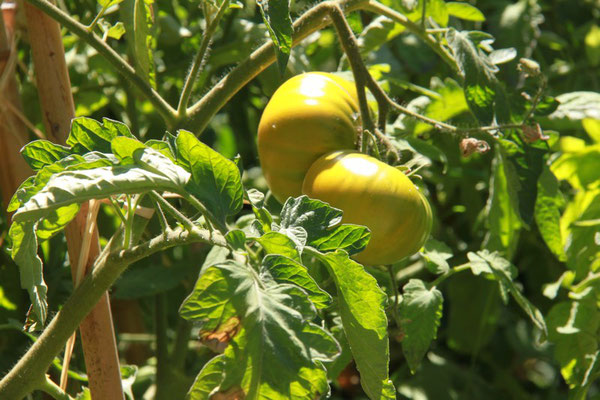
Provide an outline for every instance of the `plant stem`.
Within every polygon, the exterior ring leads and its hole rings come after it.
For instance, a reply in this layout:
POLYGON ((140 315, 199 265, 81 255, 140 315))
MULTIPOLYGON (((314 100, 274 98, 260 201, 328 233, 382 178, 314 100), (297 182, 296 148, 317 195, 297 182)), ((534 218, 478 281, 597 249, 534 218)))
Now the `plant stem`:
POLYGON ((429 289, 439 286, 443 281, 457 273, 470 269, 470 263, 467 263, 460 265, 451 269, 447 272, 446 273, 439 276, 432 282, 427 285, 429 289))
POLYGON ((64 391, 46 375, 38 389, 50 395, 53 399, 60 400, 72 400, 74 399, 64 391))
POLYGON ((168 125, 172 125, 176 119, 176 112, 141 76, 137 75, 135 71, 119 54, 92 32, 88 32, 87 27, 74 19, 57 7, 46 0, 26 0, 31 4, 38 8, 65 27, 95 49, 126 79, 140 90, 166 121, 168 125))
POLYGON ((170 362, 173 368, 177 368, 183 370, 185 366, 186 355, 188 350, 188 343, 190 338, 192 327, 191 323, 186 320, 182 318, 179 318, 176 332, 175 341, 172 352, 171 351, 170 362))
POLYGON ((96 261, 94 268, 74 291, 37 340, 13 368, 0 381, 0 399, 20 399, 24 397, 36 388, 54 359, 59 353, 67 340, 87 314, 104 294, 109 287, 117 280, 130 264, 159 251, 176 246, 199 242, 207 243, 220 246, 226 246, 226 241, 222 235, 204 229, 194 228, 191 232, 180 228, 171 230, 146 242, 125 250, 121 249, 122 238, 113 237, 96 261))
POLYGON ((182 196, 194 207, 201 212, 206 219, 208 223, 215 227, 223 234, 227 233, 228 229, 226 225, 217 220, 211 212, 194 196, 185 192, 182 196))
MULTIPOLYGON (((198 135, 204 130, 212 118, 229 100, 236 93, 251 80, 275 61, 275 54, 272 42, 270 40, 253 52, 249 57, 234 68, 222 79, 200 100, 188 109, 188 117, 183 121, 178 122, 198 135)), ((293 23, 294 30, 292 46, 296 45, 312 33, 330 24, 331 21, 327 18, 329 8, 331 4, 338 4, 345 13, 365 7, 368 0, 341 0, 333 2, 322 2, 310 9, 293 23)))
POLYGON ((391 284, 394 292, 394 303, 392 313, 392 315, 398 328, 401 328, 399 313, 398 315, 398 310, 400 294, 399 291, 395 275, 394 277, 393 267, 390 265, 387 267, 390 279, 391 284))
POLYGON ((186 117, 188 103, 198 74, 205 60, 205 57, 215 31, 218 26, 220 20, 229 6, 229 0, 224 0, 220 6, 214 18, 209 22, 208 7, 204 7, 206 26, 199 49, 191 68, 186 78, 179 101, 177 109, 177 115, 180 120, 186 117))
POLYGON ((164 293, 160 293, 155 296, 155 320, 156 342, 156 358, 157 362, 156 379, 156 399, 162 399, 167 398, 165 390, 168 386, 168 371, 171 367, 169 361, 168 353, 167 322, 167 313, 166 298, 164 293))
POLYGON ((151 191, 150 194, 153 199, 160 205, 170 214, 182 224, 187 230, 191 231, 196 227, 192 221, 190 220, 178 210, 174 207, 166 200, 155 191, 151 191))
POLYGON ((362 151, 366 153, 367 136, 366 131, 374 133, 375 127, 371 119, 365 91, 367 70, 366 69, 360 55, 357 41, 351 29, 346 20, 343 12, 337 3, 331 3, 328 12, 332 20, 339 37, 343 50, 347 57, 353 72, 358 97, 362 123, 363 127, 363 133, 361 143, 362 151))
POLYGON ((91 24, 86 27, 86 28, 88 32, 92 32, 94 28, 100 19, 104 14, 109 4, 107 1, 106 3, 102 8, 91 23, 91 24))

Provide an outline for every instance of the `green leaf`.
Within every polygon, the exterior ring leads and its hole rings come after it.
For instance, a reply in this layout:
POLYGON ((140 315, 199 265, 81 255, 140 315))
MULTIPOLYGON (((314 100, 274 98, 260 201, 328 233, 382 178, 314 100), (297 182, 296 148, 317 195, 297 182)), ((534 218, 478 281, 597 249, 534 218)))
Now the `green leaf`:
POLYGON ((486 20, 485 16, 479 9, 472 5, 468 3, 464 2, 447 2, 446 5, 448 14, 457 18, 470 21, 481 22, 486 20))
POLYGON ((488 56, 491 62, 495 65, 497 65, 512 61, 517 55, 517 50, 513 47, 509 48, 498 49, 493 51, 488 56))
POLYGON ((399 312, 402 324, 402 330, 403 334, 402 345, 403 352, 410 367, 412 373, 414 373, 429 348, 431 341, 436 338, 438 329, 442 315, 442 308, 443 298, 441 292, 435 287, 428 289, 423 281, 418 279, 411 279, 403 288, 403 293, 402 300, 399 307, 399 312))
POLYGON ((446 287, 444 292, 448 305, 444 315, 445 321, 445 331, 448 347, 457 352, 477 355, 494 338, 494 334, 503 314, 501 299, 496 282, 472 275, 463 275, 458 279, 451 279, 445 282, 446 287), (472 321, 478 321, 475 325, 472 321))
POLYGON ((560 207, 562 203, 561 195, 558 186, 558 182, 556 178, 547 166, 544 166, 538 182, 538 194, 535 206, 535 220, 541 235, 549 249, 557 256, 560 261, 565 261, 566 257, 563 248, 560 227, 560 207))
POLYGON ((142 265, 133 265, 127 269, 115 284, 111 293, 111 298, 126 299, 133 299, 156 295, 177 287, 187 277, 191 275, 193 271, 198 271, 198 265, 179 263, 175 263, 170 266, 159 264, 152 264, 148 265, 147 259, 142 265))
POLYGON ((598 180, 600 168, 600 144, 587 146, 578 151, 565 152, 552 163, 551 170, 559 180, 566 180, 576 189, 580 189, 598 187, 599 180, 598 180))
POLYGON ((444 0, 427 0, 426 10, 426 16, 430 17, 442 27, 446 27, 448 24, 449 14, 448 10, 447 5, 444 0))
POLYGON ((304 290, 308 295, 310 300, 314 303, 316 307, 320 309, 325 308, 331 303, 331 297, 327 292, 323 291, 308 273, 306 267, 290 258, 281 255, 273 254, 265 256, 262 262, 263 267, 270 273, 275 281, 293 284, 298 286, 304 290))
POLYGON ((560 221, 562 245, 565 250, 567 258, 567 267, 576 272, 576 279, 583 279, 589 272, 597 269, 600 264, 600 252, 598 252, 598 229, 596 225, 584 223, 584 224, 577 223, 581 221, 592 221, 600 219, 600 188, 592 190, 577 192, 573 199, 567 204, 560 221))
POLYGON ((491 253, 485 249, 476 253, 471 252, 467 253, 472 271, 476 275, 483 273, 491 274, 499 284, 500 289, 500 293, 505 304, 508 302, 508 294, 510 294, 517 303, 529 317, 532 322, 541 330, 544 337, 546 337, 548 332, 544 318, 541 312, 532 304, 527 300, 515 285, 513 281, 516 277, 517 273, 517 269, 510 262, 498 255, 498 252, 491 253))
POLYGON ((555 97, 546 96, 541 99, 536 107, 535 111, 535 115, 539 115, 544 116, 549 115, 557 110, 560 103, 555 97))
POLYGON ((114 25, 110 26, 110 27, 106 33, 108 37, 118 40, 126 33, 124 24, 122 22, 118 22, 114 25))
POLYGON ((344 224, 333 229, 329 235, 311 241, 310 244, 320 251, 325 252, 334 251, 338 249, 344 249, 349 255, 353 255, 363 250, 367 245, 371 237, 369 229, 363 226, 347 224, 344 224))
POLYGON ((600 143, 600 119, 595 119, 587 118, 582 121, 582 124, 586 132, 596 143, 600 143))
POLYGON ((292 45, 292 41, 293 27, 289 12, 289 0, 264 0, 257 1, 264 21, 274 45, 277 57, 277 62, 281 77, 285 73, 292 45))
POLYGON ((44 281, 42 261, 37 254, 38 243, 37 238, 35 233, 36 225, 35 221, 26 222, 13 222, 9 231, 9 236, 12 242, 11 257, 19 267, 21 287, 27 290, 32 304, 33 316, 34 324, 33 329, 41 329, 45 323, 47 316, 47 287, 44 281))
POLYGON ((192 178, 186 187, 187 191, 199 199, 220 222, 224 224, 227 216, 237 213, 243 207, 243 191, 240 172, 235 163, 227 159, 197 139, 191 132, 180 130, 176 140, 177 146, 177 163, 192 173, 192 178))
POLYGON ((252 206, 253 212, 255 216, 257 221, 260 225, 259 231, 263 234, 271 231, 273 220, 271 213, 264 207, 264 194, 256 189, 248 189, 247 194, 248 198, 252 206))
POLYGON ((582 120, 586 118, 596 119, 600 119, 600 93, 587 91, 577 91, 563 94, 556 96, 556 100, 560 103, 557 109, 548 117, 552 119, 582 120))
POLYGON ((245 233, 241 230, 231 230, 224 236, 231 249, 237 251, 245 253, 246 251, 245 247, 246 237, 245 233))
POLYGON ((561 367, 561 374, 571 389, 586 384, 588 373, 593 368, 597 358, 598 344, 596 337, 600 322, 600 314, 594 302, 590 299, 585 299, 581 301, 567 301, 556 304, 550 311, 547 318, 549 330, 549 340, 555 345, 554 350, 555 357, 561 367))
POLYGON ((19 208, 13 217, 15 221, 35 221, 45 216, 50 212, 61 207, 67 206, 73 203, 79 203, 96 198, 104 198, 114 194, 135 193, 143 193, 151 190, 179 192, 183 189, 180 183, 185 180, 185 172, 182 168, 179 175, 174 177, 148 171, 137 166, 123 166, 103 167, 87 170, 65 171, 52 175, 45 186, 31 197, 28 201, 19 208))
POLYGON ((116 5, 124 1, 125 0, 98 0, 98 3, 101 7, 106 8, 116 5))
POLYGON ((499 84, 495 76, 497 68, 490 60, 488 56, 479 49, 473 40, 479 38, 471 32, 463 31, 460 32, 450 28, 446 35, 446 39, 455 58, 460 71, 465 77, 463 88, 465 93, 465 97, 470 109, 480 121, 487 124, 491 123, 500 112, 496 111, 496 103, 501 101, 499 84))
POLYGON ((156 41, 153 36, 151 30, 154 24, 151 8, 154 0, 135 0, 133 22, 134 54, 135 68, 136 72, 143 80, 148 82, 152 87, 156 89, 156 75, 153 58, 153 51, 156 41))
POLYGON ((305 243, 322 251, 330 251, 338 249, 344 249, 351 255, 362 251, 366 246, 371 235, 367 228, 360 226, 347 224, 339 225, 342 218, 342 211, 332 207, 322 201, 311 199, 304 195, 297 198, 289 198, 284 205, 280 218, 280 232, 293 236, 299 228, 306 232, 307 238, 305 243))
POLYGON ((21 153, 33 170, 39 170, 45 166, 52 164, 70 155, 71 153, 69 147, 62 146, 46 140, 36 140, 28 143, 21 151, 21 153))
POLYGON ((79 204, 74 203, 54 210, 39 222, 36 229, 36 235, 41 240, 46 240, 63 229, 69 223, 73 220, 78 213, 80 208, 79 204))
POLYGON ((358 42, 361 54, 364 55, 370 54, 378 49, 385 43, 390 41, 405 31, 406 28, 402 25, 384 16, 378 16, 365 27, 358 37, 358 42))
POLYGON ((118 136, 123 136, 133 138, 133 136, 126 125, 120 122, 104 118, 101 123, 93 119, 84 117, 79 117, 72 120, 70 133, 67 139, 66 144, 72 147, 73 151, 80 154, 86 153, 92 151, 107 153, 111 153, 111 141, 118 136))
POLYGON ((446 273, 451 269, 447 261, 447 260, 453 257, 452 250, 444 243, 431 238, 425 243, 422 253, 423 256, 427 262, 427 267, 430 272, 437 274, 442 274, 446 273))
POLYGON ((52 164, 46 166, 39 170, 35 177, 28 178, 18 189, 9 204, 8 211, 10 212, 15 211, 21 207, 37 193, 42 190, 53 176, 63 171, 76 170, 84 171, 82 170, 92 169, 103 166, 112 166, 118 161, 111 155, 107 155, 102 153, 92 152, 82 156, 74 154, 66 157, 52 164))
POLYGON ((506 141, 501 142, 507 153, 502 153, 504 167, 509 186, 515 188, 518 196, 518 212, 522 222, 523 222, 527 228, 532 221, 534 216, 534 211, 537 195, 537 191, 538 181, 543 169, 545 162, 544 157, 547 151, 524 142, 517 134, 513 134, 512 138, 519 146, 504 146, 510 142, 506 141))
POLYGON ((205 364, 187 393, 186 400, 200 400, 209 399, 212 392, 215 389, 220 385, 223 379, 223 371, 225 364, 224 355, 220 355, 213 358, 207 363, 205 364))
MULTIPOLYGON (((443 82, 439 82, 439 87, 432 94, 431 98, 420 112, 426 116, 439 121, 447 121, 469 110, 464 91, 457 82, 448 78, 443 82)), ((414 133, 410 136, 417 136, 435 129, 432 125, 417 121, 403 114, 398 118, 406 126, 405 130, 414 133)), ((413 138, 410 137, 411 141, 410 143, 414 145, 413 138)), ((437 157, 445 157, 445 155, 438 155, 437 157)))
POLYGON ((589 62, 592 67, 596 67, 600 65, 600 28, 597 24, 593 24, 588 32, 585 37, 585 49, 587 57, 589 62))
POLYGON ((217 322, 230 315, 219 311, 232 312, 241 322, 241 327, 225 350, 223 358, 224 379, 219 390, 223 392, 241 389, 247 399, 269 399, 314 398, 328 393, 327 377, 320 361, 330 361, 339 353, 339 347, 333 338, 318 326, 310 322, 316 311, 308 299, 305 292, 295 286, 287 284, 277 284, 266 270, 261 270, 260 277, 251 267, 231 261, 206 269, 200 277, 193 292, 184 302, 181 309, 181 315, 188 320, 204 322, 203 327, 217 327, 217 322))
POLYGON ((391 386, 388 375, 389 353, 389 344, 387 330, 387 318, 384 310, 386 299, 384 292, 380 289, 375 279, 365 271, 364 267, 348 258, 347 253, 342 250, 325 254, 314 251, 310 251, 322 262, 326 265, 336 285, 341 318, 346 336, 361 376, 361 385, 370 399, 381 399, 388 398, 391 386))
POLYGON ((521 221, 518 212, 518 205, 514 204, 518 201, 518 187, 514 187, 514 183, 519 181, 515 178, 509 180, 509 175, 515 176, 514 168, 511 163, 504 158, 501 151, 497 151, 492 164, 492 173, 490 185, 490 192, 488 202, 485 210, 486 214, 486 224, 488 232, 485 238, 483 246, 493 251, 502 251, 510 259, 515 250, 521 225, 521 221))
POLYGON ((285 256, 297 262, 301 263, 300 254, 296 247, 296 243, 292 239, 280 232, 269 232, 256 239, 264 249, 266 254, 276 254, 285 256))

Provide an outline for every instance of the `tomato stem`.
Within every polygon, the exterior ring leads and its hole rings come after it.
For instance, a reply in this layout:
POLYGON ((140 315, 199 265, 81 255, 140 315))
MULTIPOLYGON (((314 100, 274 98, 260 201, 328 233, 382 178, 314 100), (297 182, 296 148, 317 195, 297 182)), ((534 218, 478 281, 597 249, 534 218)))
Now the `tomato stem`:
POLYGON ((220 6, 214 18, 210 19, 208 7, 203 8, 204 12, 206 25, 200 46, 184 84, 177 108, 177 118, 182 119, 186 117, 188 103, 196 80, 199 72, 205 61, 207 51, 220 20, 229 6, 229 0, 225 0, 220 6))

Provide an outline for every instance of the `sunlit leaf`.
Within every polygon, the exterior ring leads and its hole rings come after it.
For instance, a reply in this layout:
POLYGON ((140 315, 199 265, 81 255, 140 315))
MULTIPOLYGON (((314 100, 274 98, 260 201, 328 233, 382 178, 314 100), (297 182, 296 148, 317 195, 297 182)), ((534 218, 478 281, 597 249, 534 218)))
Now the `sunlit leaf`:
POLYGON ((186 189, 203 203, 206 207, 220 222, 224 223, 227 216, 237 213, 243 206, 243 191, 240 172, 235 163, 227 159, 197 139, 192 133, 181 130, 176 138, 177 148, 177 163, 192 173, 192 178, 187 185, 186 189))
MULTIPOLYGON (((287 284, 277 284, 266 270, 262 270, 259 276, 251 267, 232 262, 211 266, 202 273, 193 292, 183 303, 180 313, 185 319, 203 322, 202 329, 216 328, 219 321, 233 315, 241 321, 240 329, 233 337, 222 358, 223 379, 218 392, 225 393, 230 390, 241 390, 247 399, 269 399, 314 398, 328 393, 326 374, 320 362, 332 360, 340 350, 333 338, 318 326, 309 322, 315 315, 315 310, 304 291, 295 286, 287 284)), ((218 378, 215 365, 211 370, 211 375, 218 378)))
POLYGON ((280 75, 283 75, 287 67, 287 63, 289 58, 292 45, 292 38, 293 30, 292 23, 289 12, 289 0, 257 0, 263 18, 275 47, 280 75))
MULTIPOLYGON (((314 252, 314 255, 326 265, 336 284, 340 313, 345 333, 361 376, 361 385, 371 399, 389 399, 390 389, 394 387, 388 377, 389 347, 387 328, 387 319, 384 309, 386 297, 377 284, 376 280, 365 271, 364 267, 348 258, 347 252, 337 251, 325 254, 314 252)), ((391 390, 392 398, 395 398, 395 391, 391 390)))
POLYGON ((485 21, 485 16, 479 9, 472 5, 468 3, 464 2, 447 2, 446 5, 448 14, 455 17, 465 20, 480 22, 485 21))

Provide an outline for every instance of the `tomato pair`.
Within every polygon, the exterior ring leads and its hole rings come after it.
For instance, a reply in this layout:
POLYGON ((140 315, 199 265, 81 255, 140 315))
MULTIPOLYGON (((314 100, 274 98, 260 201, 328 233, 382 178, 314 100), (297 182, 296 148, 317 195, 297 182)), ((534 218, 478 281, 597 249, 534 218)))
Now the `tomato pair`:
POLYGON ((359 262, 370 265, 391 264, 419 250, 431 230, 432 217, 430 205, 418 189, 401 171, 369 156, 355 151, 357 134, 359 130, 358 103, 354 85, 334 75, 316 72, 296 76, 285 82, 274 94, 264 111, 258 130, 258 151, 264 175, 274 196, 281 201, 304 194, 324 201, 344 212, 343 222, 368 226, 371 231, 371 239, 366 249, 353 257, 359 262))

